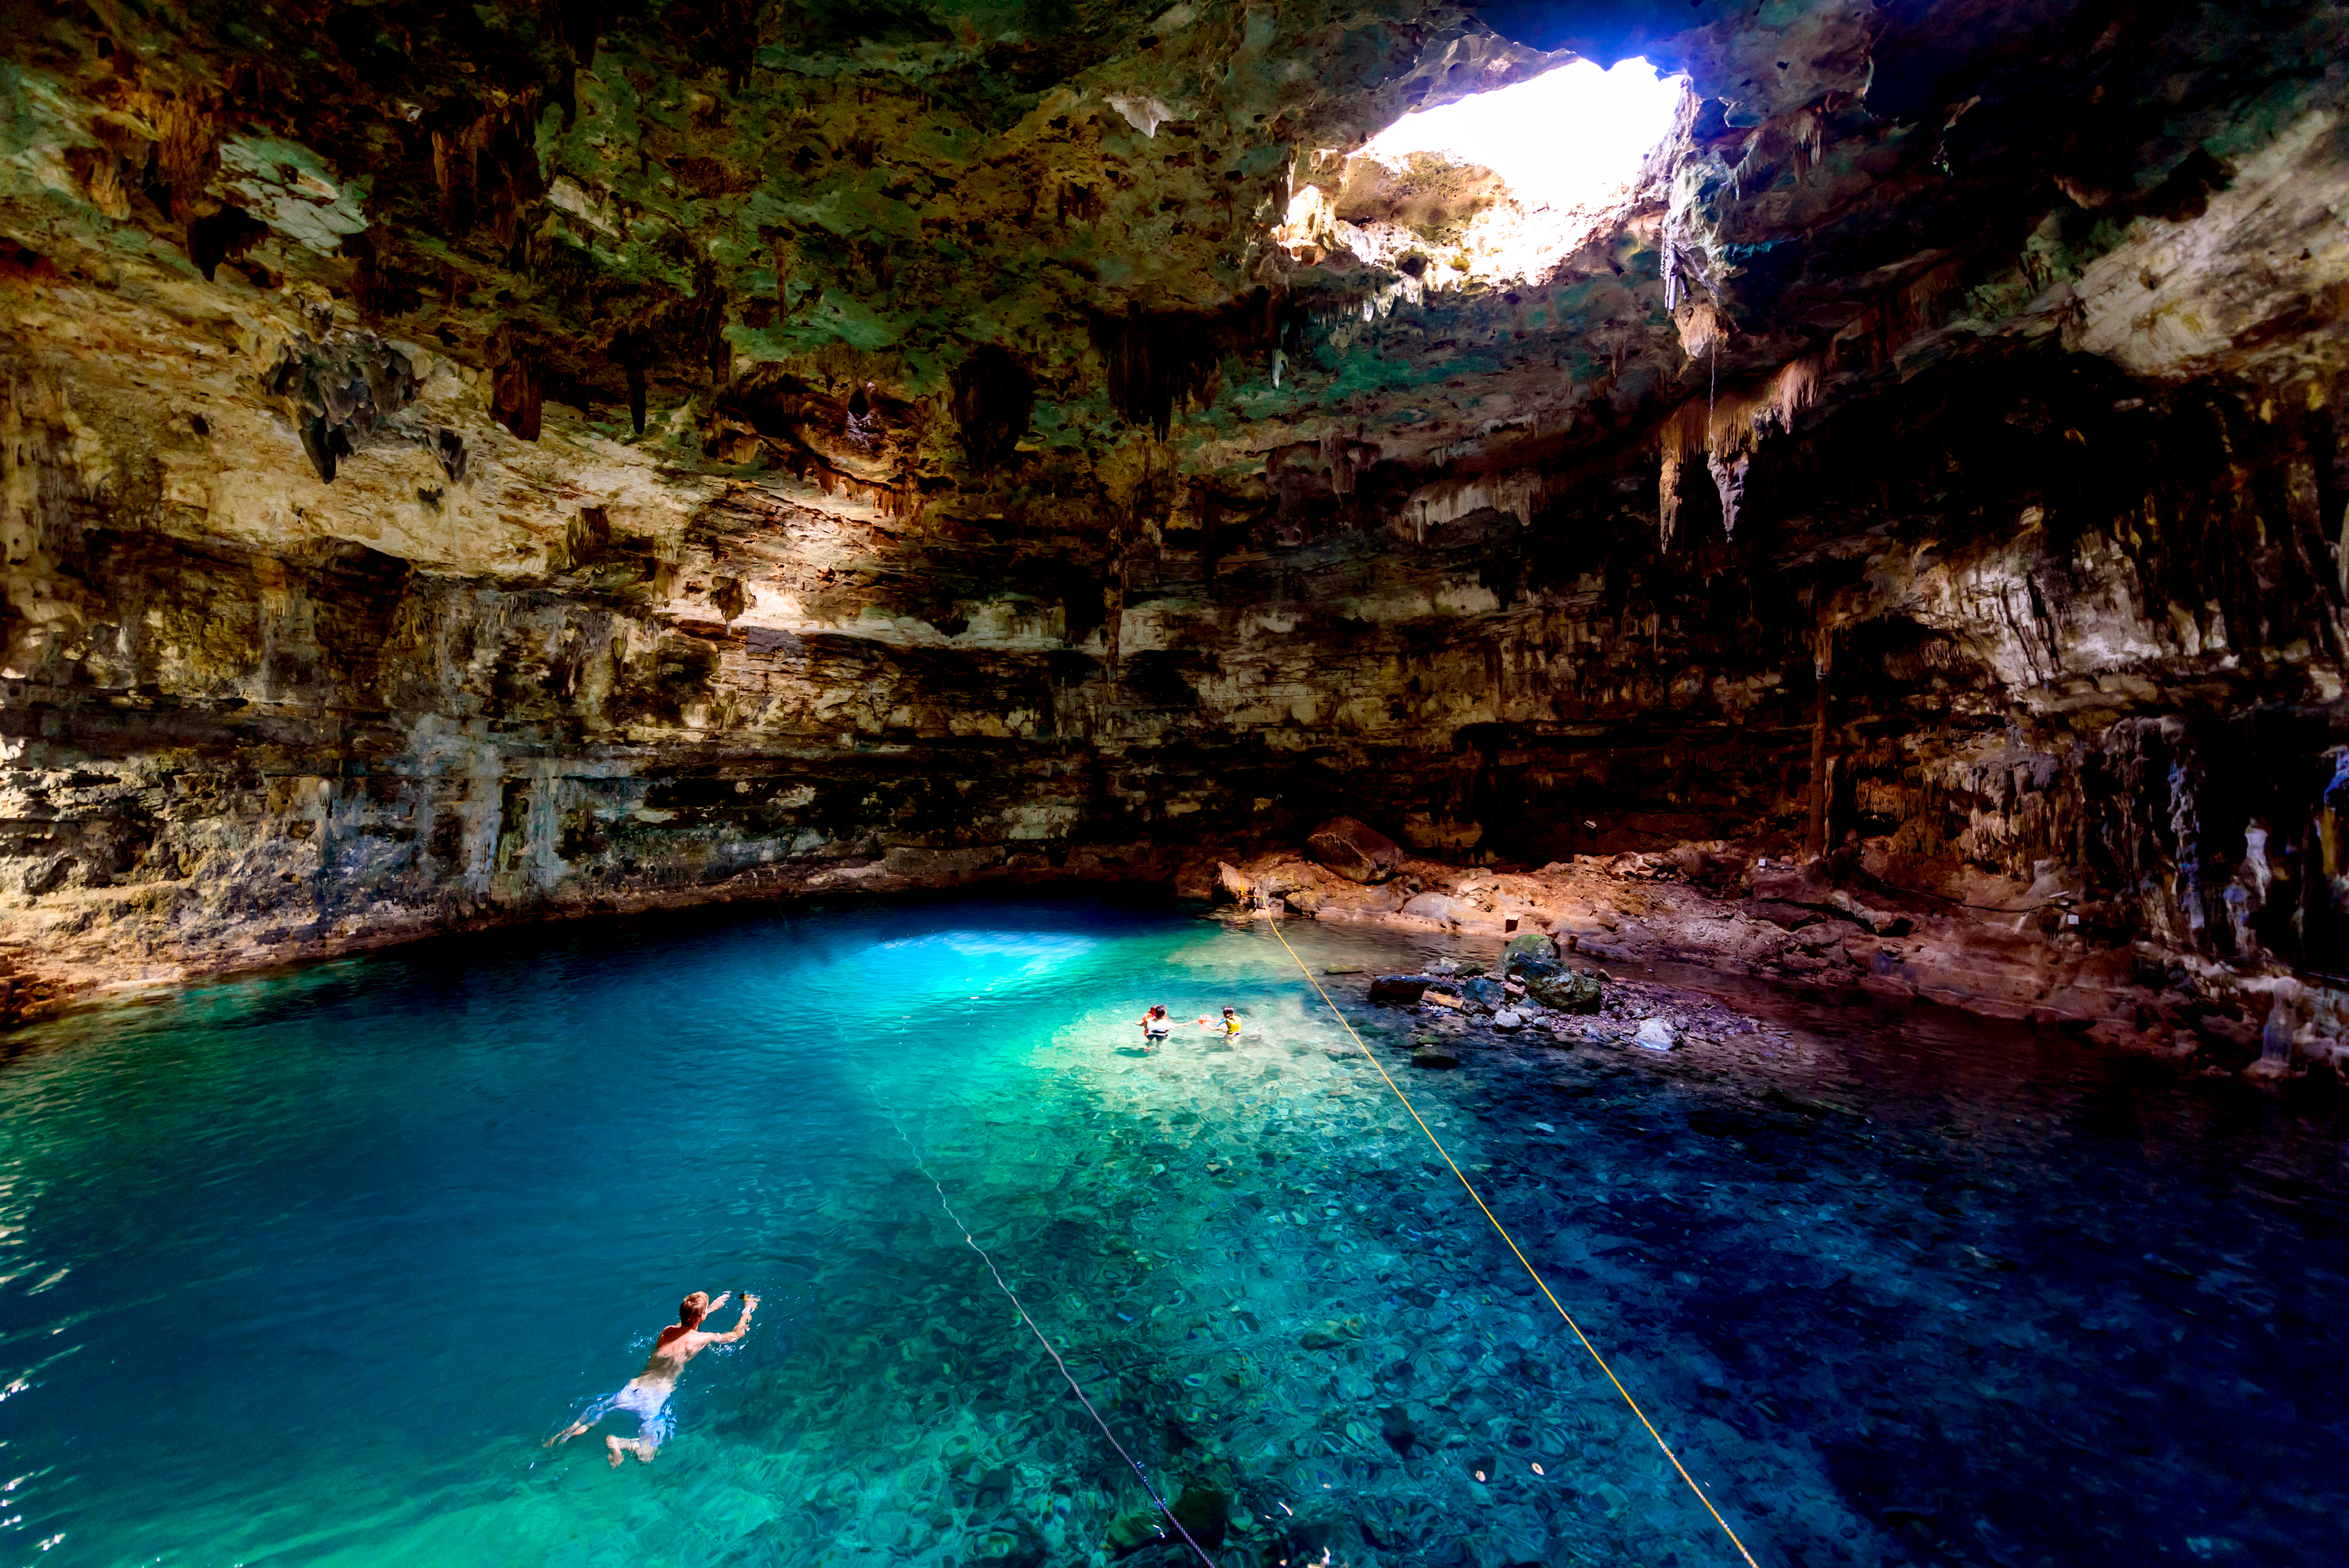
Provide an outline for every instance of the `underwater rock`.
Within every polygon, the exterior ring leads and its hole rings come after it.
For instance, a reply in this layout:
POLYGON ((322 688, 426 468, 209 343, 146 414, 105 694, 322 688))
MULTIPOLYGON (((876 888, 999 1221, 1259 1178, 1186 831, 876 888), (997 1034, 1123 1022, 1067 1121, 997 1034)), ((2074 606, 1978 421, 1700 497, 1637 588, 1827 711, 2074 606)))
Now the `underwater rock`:
POLYGON ((1222 1491, 1186 1484, 1173 1506, 1174 1517, 1196 1543, 1213 1553, 1224 1544, 1229 1522, 1230 1501, 1222 1491))
POLYGON ((1307 848, 1312 858, 1331 872, 1357 883, 1371 884, 1393 877, 1404 855, 1400 846, 1354 818, 1340 816, 1325 822, 1307 838, 1307 848))
POLYGON ((1447 1047, 1438 1044, 1419 1046, 1414 1051, 1410 1064, 1415 1068, 1435 1069, 1457 1068, 1460 1060, 1447 1047))
POLYGON ((1595 1014, 1599 1011, 1604 995, 1602 984, 1597 975, 1586 973, 1562 971, 1555 975, 1529 976, 1526 983, 1527 993, 1543 1006, 1561 1013, 1583 1015, 1595 1014))
POLYGON ((1301 1348, 1310 1350, 1324 1350, 1337 1348, 1349 1342, 1361 1338, 1364 1331, 1364 1320, 1359 1317, 1327 1320, 1309 1328, 1301 1335, 1298 1342, 1301 1348))
POLYGON ((1370 986, 1368 999, 1373 1006, 1414 1006, 1420 1002, 1432 982, 1428 976, 1394 974, 1376 976, 1370 986))
POLYGON ((1110 1550, 1119 1557, 1125 1557, 1144 1547, 1161 1541, 1166 1533, 1162 1511, 1154 1504, 1127 1510, 1115 1517, 1108 1528, 1105 1540, 1110 1550))

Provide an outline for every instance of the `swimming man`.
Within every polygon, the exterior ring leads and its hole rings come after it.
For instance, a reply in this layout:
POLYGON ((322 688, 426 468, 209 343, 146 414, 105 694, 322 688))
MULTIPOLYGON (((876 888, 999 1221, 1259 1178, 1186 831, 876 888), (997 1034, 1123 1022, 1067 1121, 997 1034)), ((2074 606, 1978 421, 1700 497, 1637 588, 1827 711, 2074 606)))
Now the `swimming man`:
POLYGON ((704 1332, 698 1326, 708 1315, 725 1304, 732 1293, 723 1293, 714 1301, 698 1290, 680 1302, 678 1323, 663 1328, 644 1370, 619 1391, 592 1404, 572 1426, 546 1443, 548 1448, 586 1432, 606 1415, 618 1411, 636 1416, 640 1428, 635 1439, 605 1435, 608 1461, 615 1469, 622 1465, 624 1453, 631 1453, 648 1464, 673 1430, 674 1419, 667 1408, 684 1365, 710 1345, 733 1343, 743 1338, 760 1298, 746 1292, 738 1323, 727 1333, 704 1332))

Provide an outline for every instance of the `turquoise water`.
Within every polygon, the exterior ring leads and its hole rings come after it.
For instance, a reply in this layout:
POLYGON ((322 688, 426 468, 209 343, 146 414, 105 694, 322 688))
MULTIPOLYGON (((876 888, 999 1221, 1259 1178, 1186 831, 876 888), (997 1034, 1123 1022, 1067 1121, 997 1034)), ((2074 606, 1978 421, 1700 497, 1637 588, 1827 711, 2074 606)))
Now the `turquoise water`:
MULTIPOLYGON (((1220 1563, 1725 1563, 1725 1544, 1266 934, 1163 909, 999 900, 638 922, 440 944, 89 1013, 13 1036, 0 1086, 0 1562, 32 1563, 1073 1563, 1104 1560, 1113 1529, 1141 1565, 1196 1560, 1143 1529, 1152 1493, 1226 1500, 1220 1563), (658 1461, 610 1471, 595 1437, 549 1452, 541 1441, 632 1374, 691 1287, 762 1295, 751 1335, 692 1364, 658 1461), (1228 1047, 1191 1029, 1144 1057, 1131 1021, 1153 1000, 1184 1018, 1237 1004, 1248 1031, 1228 1047), (1141 1470, 1129 1469, 1027 1331, 944 1206, 952 1203, 1141 1470)), ((2349 1485, 2340 1109, 1948 1017, 1808 1009, 1757 992, 1736 996, 1775 1028, 1667 1057, 1524 1044, 1466 1051, 1458 1073, 1397 1073, 1764 1563, 2337 1563, 2349 1485)), ((1454 945, 1299 925, 1289 934, 1313 966, 1412 961, 1454 945)), ((1331 982, 1393 1062, 1403 1019, 1361 1008, 1356 977, 1331 982)))

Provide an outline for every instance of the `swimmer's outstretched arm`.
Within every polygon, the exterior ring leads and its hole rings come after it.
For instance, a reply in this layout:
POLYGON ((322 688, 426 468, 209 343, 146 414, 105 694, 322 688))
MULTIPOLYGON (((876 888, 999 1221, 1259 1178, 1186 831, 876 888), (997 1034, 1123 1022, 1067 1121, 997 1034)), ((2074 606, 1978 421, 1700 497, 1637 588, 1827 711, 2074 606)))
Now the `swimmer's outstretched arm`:
POLYGON ((759 1300, 757 1295, 745 1292, 743 1303, 737 1323, 731 1330, 724 1334, 713 1336, 709 1343, 722 1344, 739 1341, 746 1334, 759 1300))

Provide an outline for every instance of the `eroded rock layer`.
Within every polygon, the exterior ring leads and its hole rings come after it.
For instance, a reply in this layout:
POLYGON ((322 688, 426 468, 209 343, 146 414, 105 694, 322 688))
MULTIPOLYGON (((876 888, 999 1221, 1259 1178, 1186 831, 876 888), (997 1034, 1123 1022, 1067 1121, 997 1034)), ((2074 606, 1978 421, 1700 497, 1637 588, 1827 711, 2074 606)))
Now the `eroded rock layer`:
MULTIPOLYGON (((1421 5, 467 7, 9 8, 0 155, 0 916, 8 1012, 101 985, 326 952, 481 922, 725 896, 1002 876, 1213 880, 1345 812, 1454 871, 1693 846, 1671 863, 1733 897, 1791 861, 1809 892, 1909 901, 2054 954, 2110 954, 2104 995, 2278 1060, 2331 1053, 2349 965, 2349 6, 1914 4, 1421 5), (1524 210, 1488 170, 1348 158, 1396 116, 1588 57, 1636 54, 1689 76, 1679 122, 1630 193, 1585 215, 1524 210)), ((2026 1014, 2036 999, 1986 977, 1923 988, 2026 1014)))

